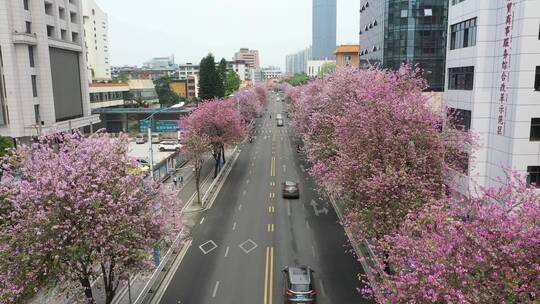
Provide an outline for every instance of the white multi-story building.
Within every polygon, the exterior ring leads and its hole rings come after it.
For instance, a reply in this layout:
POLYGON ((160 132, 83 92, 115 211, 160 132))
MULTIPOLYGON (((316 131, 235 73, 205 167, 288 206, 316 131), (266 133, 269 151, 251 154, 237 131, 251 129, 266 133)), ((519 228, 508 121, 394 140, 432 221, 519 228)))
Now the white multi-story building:
POLYGON ((254 76, 255 83, 260 83, 268 81, 269 80, 282 78, 283 74, 280 68, 278 67, 271 66, 269 67, 263 68, 255 71, 255 78, 254 76))
POLYGON ((252 76, 254 69, 249 67, 247 63, 245 61, 241 60, 234 60, 236 61, 227 62, 227 69, 236 72, 242 82, 252 80, 252 76))
POLYGON ((251 50, 247 48, 242 48, 237 52, 235 54, 233 60, 241 60, 246 62, 248 66, 249 67, 255 69, 260 69, 260 64, 259 51, 257 50, 251 50))
POLYGON ((99 122, 99 117, 91 114, 89 99, 87 74, 82 37, 83 29, 82 6, 81 0, 2 0, 0 6, 0 135, 25 140, 41 133, 55 131, 65 131, 88 126, 99 122))
POLYGON ((192 63, 183 63, 185 64, 180 64, 179 63, 177 72, 179 80, 180 79, 185 79, 189 76, 199 76, 200 66, 192 63))
POLYGON ((444 102, 454 113, 457 124, 466 129, 470 129, 480 136, 480 147, 472 156, 472 165, 463 170, 461 191, 473 190, 478 185, 497 186, 497 178, 505 175, 503 168, 508 168, 528 174, 531 182, 540 184, 540 0, 493 0, 487 1, 465 0, 449 0, 449 24, 444 102))
POLYGON ((89 80, 111 80, 111 69, 109 52, 108 21, 108 15, 96 4, 94 0, 81 0, 83 4, 83 15, 84 37, 86 61, 87 63, 89 80))
POLYGON ((310 77, 316 77, 320 76, 321 71, 324 65, 327 64, 334 64, 335 66, 336 61, 334 60, 309 60, 307 63, 306 69, 305 73, 310 77))

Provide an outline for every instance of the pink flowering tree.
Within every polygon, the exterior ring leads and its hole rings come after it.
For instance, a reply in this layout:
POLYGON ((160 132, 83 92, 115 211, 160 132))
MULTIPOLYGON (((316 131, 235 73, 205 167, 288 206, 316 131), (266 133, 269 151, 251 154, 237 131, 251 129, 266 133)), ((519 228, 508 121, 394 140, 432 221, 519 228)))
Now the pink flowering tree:
POLYGON ((422 210, 432 199, 441 197, 445 192, 445 176, 448 167, 456 161, 455 152, 465 143, 464 139, 453 140, 457 132, 441 132, 441 127, 444 123, 443 111, 437 111, 427 106, 427 98, 421 94, 426 87, 425 80, 417 76, 420 71, 404 66, 400 71, 389 71, 376 69, 362 70, 351 68, 338 69, 335 73, 323 79, 315 80, 304 86, 292 90, 289 94, 292 100, 293 126, 304 142, 306 155, 312 163, 311 173, 325 190, 338 196, 345 204, 345 224, 354 231, 358 239, 376 239, 398 229, 407 215, 422 210))
POLYGON ((540 196, 535 189, 526 186, 524 177, 514 174, 498 189, 491 188, 485 189, 479 195, 473 194, 467 201, 444 198, 415 217, 409 216, 399 231, 384 238, 381 245, 389 255, 385 258, 381 256, 380 263, 392 265, 393 272, 385 275, 380 285, 374 285, 371 291, 389 303, 537 303, 540 297, 540 196))
POLYGON ((259 102, 262 106, 266 101, 267 97, 267 86, 264 84, 260 84, 256 86, 255 85, 254 90, 255 92, 258 97, 259 101, 259 102))
POLYGON ((189 131, 185 136, 186 140, 184 146, 186 159, 192 164, 195 170, 195 179, 197 198, 197 202, 201 204, 201 195, 200 186, 201 174, 202 168, 204 163, 205 155, 211 151, 212 151, 212 146, 210 141, 207 135, 198 133, 193 131, 189 131))
POLYGON ((229 102, 236 106, 240 112, 244 121, 248 122, 257 117, 257 115, 261 112, 262 108, 262 103, 260 102, 260 98, 255 91, 255 89, 246 89, 236 92, 229 100, 229 102))
POLYGON ((242 116, 233 102, 221 100, 209 100, 199 105, 199 107, 186 118, 182 121, 188 133, 193 132, 201 136, 205 136, 210 142, 212 149, 212 154, 216 162, 214 178, 218 175, 220 166, 225 160, 225 145, 230 145, 238 143, 246 136, 247 130, 247 126, 242 124, 242 116))
POLYGON ((91 282, 96 279, 102 280, 107 303, 111 303, 122 277, 129 273, 145 269, 150 261, 150 251, 160 240, 167 239, 182 229, 179 217, 181 206, 179 201, 169 193, 162 192, 156 184, 145 178, 127 153, 128 139, 124 136, 114 140, 104 133, 97 133, 86 139, 78 134, 42 137, 30 147, 22 146, 2 160, 2 172, 0 190, 0 303, 16 303, 23 302, 41 289, 53 286, 63 286, 72 282, 79 283, 89 303, 94 303, 91 282))

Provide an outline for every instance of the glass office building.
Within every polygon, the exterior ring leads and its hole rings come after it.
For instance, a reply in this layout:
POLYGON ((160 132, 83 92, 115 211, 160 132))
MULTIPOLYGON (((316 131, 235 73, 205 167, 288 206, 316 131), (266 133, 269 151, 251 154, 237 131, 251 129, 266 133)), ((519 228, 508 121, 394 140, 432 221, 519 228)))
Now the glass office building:
POLYGON ((448 0, 361 0, 360 11, 360 63, 363 68, 372 65, 378 65, 388 68, 396 69, 404 62, 417 64, 424 70, 425 76, 429 83, 431 91, 444 91, 447 20, 448 16, 448 0))
POLYGON ((337 5, 336 0, 313 0, 312 41, 312 59, 318 60, 327 59, 331 59, 335 57, 334 52, 336 48, 337 5))

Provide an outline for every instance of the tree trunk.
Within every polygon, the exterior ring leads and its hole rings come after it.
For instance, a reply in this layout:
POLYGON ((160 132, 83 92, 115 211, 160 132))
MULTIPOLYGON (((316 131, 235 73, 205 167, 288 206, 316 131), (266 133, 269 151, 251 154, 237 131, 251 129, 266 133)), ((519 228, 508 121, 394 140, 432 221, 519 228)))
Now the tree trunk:
POLYGON ((200 191, 200 177, 202 166, 200 161, 195 161, 197 162, 195 167, 196 169, 195 173, 195 177, 197 197, 199 203, 202 204, 201 200, 200 191))
POLYGON ((221 147, 222 155, 223 164, 225 164, 226 160, 225 159, 225 150, 224 146, 221 147))
POLYGON ((85 278, 81 278, 79 279, 81 284, 84 289, 85 296, 87 301, 87 303, 95 303, 93 296, 91 284, 88 276, 83 277, 85 278))
POLYGON ((106 268, 102 263, 102 275, 104 284, 105 296, 105 304, 111 304, 116 294, 117 287, 119 282, 118 281, 115 277, 114 266, 115 268, 115 264, 112 260, 109 264, 108 270, 107 272, 106 268))
POLYGON ((215 152, 214 151, 213 156, 215 160, 215 167, 214 178, 216 178, 218 176, 220 164, 220 158, 221 154, 218 149, 217 153, 215 152))

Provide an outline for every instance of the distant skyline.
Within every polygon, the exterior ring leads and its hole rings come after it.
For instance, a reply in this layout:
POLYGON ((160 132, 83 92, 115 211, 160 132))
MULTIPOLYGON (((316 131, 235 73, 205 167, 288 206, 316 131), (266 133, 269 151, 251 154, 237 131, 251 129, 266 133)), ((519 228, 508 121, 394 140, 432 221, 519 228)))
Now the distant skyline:
MULTIPOLYGON (((109 39, 112 65, 141 65, 150 58, 174 55, 176 63, 192 62, 198 64, 202 57, 211 52, 219 59, 223 57, 230 61, 235 53, 241 47, 260 50, 261 66, 278 66, 284 69, 285 63, 285 56, 303 49, 311 44, 312 0, 275 0, 271 1, 261 0, 199 0, 195 1, 157 0, 95 0, 98 4, 109 16, 109 39)), ((337 33, 337 44, 358 43, 359 0, 338 0, 337 33)))

